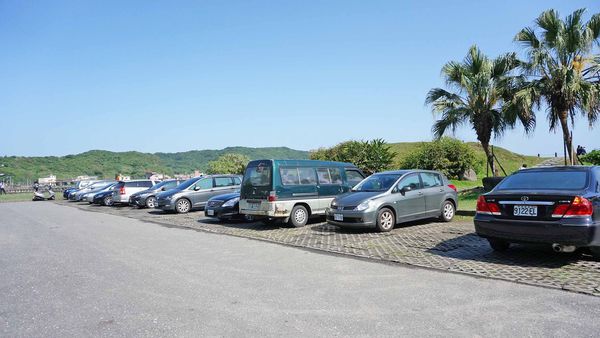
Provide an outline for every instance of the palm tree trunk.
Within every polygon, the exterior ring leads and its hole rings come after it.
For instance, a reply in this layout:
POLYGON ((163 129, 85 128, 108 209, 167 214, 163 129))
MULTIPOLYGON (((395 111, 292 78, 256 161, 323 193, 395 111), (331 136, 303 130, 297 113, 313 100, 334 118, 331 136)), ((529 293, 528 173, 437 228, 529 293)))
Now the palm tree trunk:
POLYGON ((493 156, 491 153, 489 145, 489 143, 485 142, 481 142, 486 158, 487 163, 490 167, 492 174, 492 176, 495 176, 495 168, 493 156))
POLYGON ((563 134, 563 138, 564 144, 566 144, 569 163, 571 164, 573 163, 572 154, 573 156, 572 149, 572 140, 569 129, 568 122, 568 115, 567 111, 564 111, 559 114, 559 119, 560 121, 563 134))

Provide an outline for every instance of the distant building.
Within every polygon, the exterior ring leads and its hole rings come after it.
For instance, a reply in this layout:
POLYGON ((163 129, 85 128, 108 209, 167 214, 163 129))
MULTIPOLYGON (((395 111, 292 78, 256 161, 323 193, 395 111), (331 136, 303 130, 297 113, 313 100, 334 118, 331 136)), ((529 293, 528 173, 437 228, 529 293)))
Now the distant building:
POLYGON ((80 176, 78 176, 74 179, 77 181, 98 180, 98 176, 94 176, 82 175, 80 176))
POLYGON ((145 175, 146 178, 149 179, 156 181, 159 180, 163 180, 170 179, 170 176, 161 173, 151 172, 146 172, 145 175))
POLYGON ((38 181, 39 184, 43 185, 52 184, 56 184, 56 176, 54 175, 50 175, 47 177, 39 178, 38 181))

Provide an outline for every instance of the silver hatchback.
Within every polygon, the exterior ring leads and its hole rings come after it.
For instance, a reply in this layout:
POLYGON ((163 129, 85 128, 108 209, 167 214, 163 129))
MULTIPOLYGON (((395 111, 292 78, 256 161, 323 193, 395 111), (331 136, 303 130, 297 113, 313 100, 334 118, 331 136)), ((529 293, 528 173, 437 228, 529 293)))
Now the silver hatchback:
POLYGON ((456 187, 448 182, 447 178, 442 174, 436 171, 414 170, 399 170, 379 173, 369 176, 353 188, 351 192, 341 195, 334 199, 326 213, 327 223, 343 227, 373 227, 382 232, 391 231, 397 223, 435 217, 447 222, 451 221, 454 216, 458 203, 456 187))

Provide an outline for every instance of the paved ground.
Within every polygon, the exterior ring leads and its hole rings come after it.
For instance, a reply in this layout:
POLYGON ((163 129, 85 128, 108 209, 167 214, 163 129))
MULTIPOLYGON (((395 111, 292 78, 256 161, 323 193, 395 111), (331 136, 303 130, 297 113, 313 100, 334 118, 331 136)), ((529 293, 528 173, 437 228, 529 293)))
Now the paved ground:
POLYGON ((369 231, 345 231, 325 223, 314 223, 299 229, 282 226, 266 226, 261 223, 220 223, 204 217, 202 212, 193 212, 186 215, 167 214, 157 210, 137 209, 128 207, 110 208, 58 200, 56 203, 77 207, 84 210, 115 214, 143 220, 207 231, 270 241, 282 244, 406 264, 491 278, 503 279, 523 283, 567 290, 600 296, 600 261, 585 255, 581 256, 555 253, 548 246, 532 246, 514 245, 508 252, 502 253, 493 252, 486 241, 474 234, 474 228, 472 222, 439 223, 431 220, 397 227, 390 233, 377 233, 369 231))
POLYGON ((166 227, 103 213, 91 213, 46 202, 36 203, 0 204, 0 336, 189 336, 212 335, 241 336, 417 336, 597 336, 600 298, 501 281, 346 258, 240 238, 166 227))

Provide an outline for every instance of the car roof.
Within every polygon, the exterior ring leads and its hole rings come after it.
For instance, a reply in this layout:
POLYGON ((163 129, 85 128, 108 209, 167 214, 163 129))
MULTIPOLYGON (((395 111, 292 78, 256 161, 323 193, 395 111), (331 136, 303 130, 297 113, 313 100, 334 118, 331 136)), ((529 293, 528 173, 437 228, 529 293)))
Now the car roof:
POLYGON ((574 166, 539 166, 528 168, 524 168, 519 170, 518 172, 539 171, 587 171, 600 166, 598 166, 572 165, 574 166))
POLYGON ((374 174, 384 174, 403 175, 409 173, 419 173, 417 172, 431 173, 442 174, 439 172, 434 170, 414 169, 405 169, 401 170, 395 170, 380 172, 374 174))
POLYGON ((250 161, 250 163, 256 162, 267 161, 277 162, 279 165, 286 166, 302 165, 325 166, 338 166, 353 167, 357 167, 354 164, 346 162, 329 161, 315 160, 304 159, 300 160, 292 159, 262 159, 250 161))

